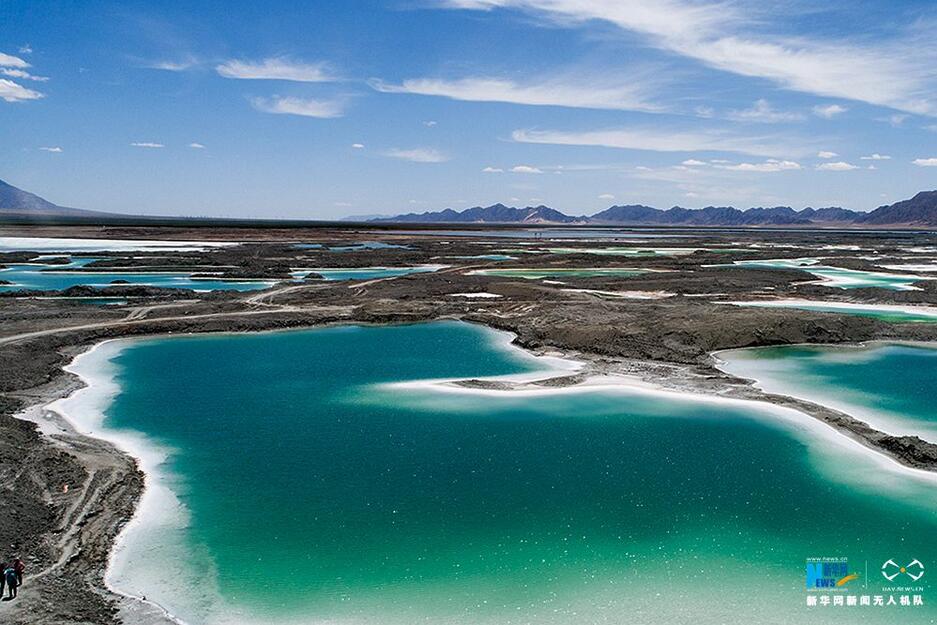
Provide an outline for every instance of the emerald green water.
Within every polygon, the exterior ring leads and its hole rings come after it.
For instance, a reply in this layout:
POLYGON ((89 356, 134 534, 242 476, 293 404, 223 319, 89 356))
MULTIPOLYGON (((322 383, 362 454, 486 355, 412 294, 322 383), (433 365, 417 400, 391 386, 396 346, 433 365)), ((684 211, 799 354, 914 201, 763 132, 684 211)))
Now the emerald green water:
POLYGON ((81 285, 99 288, 112 286, 115 279, 128 284, 153 286, 158 287, 192 289, 197 291, 230 290, 246 291, 265 289, 276 283, 270 280, 228 280, 217 278, 193 278, 191 273, 181 272, 112 271, 98 272, 63 271, 64 268, 82 267, 98 259, 86 257, 75 259, 68 265, 12 264, 0 269, 0 279, 12 283, 8 285, 0 285, 0 292, 24 290, 61 290, 81 285))
POLYGON ((321 276, 325 280, 333 281, 352 280, 366 280, 382 278, 392 278, 417 273, 433 272, 441 269, 442 265, 419 265, 421 266, 403 267, 336 268, 322 268, 295 270, 290 273, 295 280, 301 280, 313 272, 321 276))
POLYGON ((647 271, 642 269, 600 268, 551 268, 503 268, 476 270, 469 273, 481 275, 534 279, 568 277, 591 277, 610 276, 629 277, 639 275, 647 271))
POLYGON ((916 435, 937 443, 937 412, 934 399, 935 383, 937 379, 937 348, 896 344, 873 344, 866 347, 789 346, 729 351, 719 355, 727 362, 721 368, 733 374, 754 379, 766 390, 792 395, 831 406, 863 419, 874 426, 894 434, 916 435))
POLYGON ((802 300, 783 300, 779 301, 765 301, 731 302, 735 305, 768 308, 790 308, 816 312, 826 312, 874 318, 879 320, 897 323, 932 323, 937 322, 937 307, 917 306, 883 305, 871 304, 867 305, 833 302, 802 300))
POLYGON ((160 603, 192 623, 753 623, 934 623, 936 608, 805 608, 804 561, 808 557, 845 556, 864 574, 855 591, 882 592, 877 570, 887 558, 937 564, 937 485, 896 470, 812 421, 790 421, 745 405, 699 402, 619 390, 514 394, 387 386, 387 382, 516 374, 545 368, 486 330, 454 322, 395 327, 344 327, 295 332, 158 339, 134 342, 111 358, 119 391, 106 408, 107 430, 166 452, 149 493, 165 499, 149 502, 115 558, 111 583, 160 603))
POLYGON ((921 288, 916 283, 934 278, 909 274, 901 274, 845 269, 845 268, 822 265, 817 259, 804 259, 788 259, 736 261, 733 265, 752 268, 799 269, 812 274, 820 279, 827 286, 844 289, 869 288, 875 287, 891 290, 917 290, 921 288))

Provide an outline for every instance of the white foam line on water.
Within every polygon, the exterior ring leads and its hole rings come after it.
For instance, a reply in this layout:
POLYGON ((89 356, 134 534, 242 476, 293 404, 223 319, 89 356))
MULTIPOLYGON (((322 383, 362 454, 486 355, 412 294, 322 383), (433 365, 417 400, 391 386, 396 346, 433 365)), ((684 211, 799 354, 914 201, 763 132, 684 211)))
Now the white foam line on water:
POLYGON ((827 309, 833 312, 840 310, 850 310, 886 313, 890 312, 911 314, 937 318, 937 307, 913 305, 871 304, 817 300, 795 299, 781 299, 779 300, 763 300, 715 302, 740 306, 774 308, 794 308, 827 309))
MULTIPOLYGON (((757 365, 741 358, 733 359, 728 356, 734 353, 741 355, 760 348, 742 348, 718 351, 713 354, 718 370, 751 381, 754 387, 766 392, 794 399, 808 401, 849 415, 888 435, 897 436, 916 436, 935 443, 926 423, 902 421, 901 415, 893 414, 860 404, 842 400, 840 395, 800 387, 795 383, 786 382, 772 375, 771 370, 763 369, 752 371, 757 365), (739 368, 746 362, 744 371, 739 368)), ((937 344, 930 342, 900 341, 870 341, 868 342, 834 346, 828 345, 820 346, 827 350, 824 357, 832 361, 853 364, 872 361, 875 357, 874 350, 881 347, 896 346, 937 349, 937 344), (863 351, 866 357, 860 360, 863 351)), ((791 345, 787 347, 798 347, 817 348, 817 344, 804 343, 791 345)))
POLYGON ((922 287, 914 286, 911 282, 936 279, 932 277, 909 274, 893 274, 881 272, 862 271, 822 266, 824 267, 815 267, 813 271, 805 269, 821 279, 811 283, 837 288, 862 287, 877 287, 903 291, 918 290, 923 290, 922 287), (877 278, 898 280, 903 282, 884 285, 868 281, 877 278), (836 274, 820 273, 824 271, 828 272, 835 271, 836 274))
MULTIPOLYGON (((911 274, 899 274, 849 269, 821 264, 819 258, 797 258, 795 259, 768 259, 733 261, 732 265, 753 268, 784 268, 799 269, 812 274, 820 279, 803 284, 819 284, 825 286, 839 288, 862 287, 874 287, 889 288, 895 290, 922 290, 921 287, 914 286, 911 282, 937 279, 932 276, 922 276, 911 274), (892 279, 900 282, 886 285, 875 283, 874 279, 892 279)), ((730 265, 706 265, 705 267, 729 266, 730 265)))
MULTIPOLYGON (((420 391, 506 398, 521 397, 527 398, 544 397, 597 392, 660 398, 676 401, 689 401, 703 404, 727 406, 749 410, 744 414, 778 418, 795 433, 800 434, 811 440, 822 440, 845 451, 862 456, 873 461, 878 466, 894 474, 912 477, 937 486, 937 472, 909 467, 882 452, 864 444, 828 424, 797 409, 781 406, 762 400, 742 399, 667 389, 633 377, 621 375, 589 376, 583 383, 561 387, 529 387, 508 390, 468 387, 455 384, 465 378, 432 379, 384 384, 385 388, 403 391, 420 391)), ((524 374, 481 378, 481 380, 524 384, 554 376, 541 374, 524 374)), ((773 423, 777 423, 776 419, 769 419, 773 423)))
POLYGON ((933 263, 929 264, 892 264, 878 265, 881 267, 892 270, 919 272, 937 272, 937 263, 933 263))
POLYGON ((68 252, 125 251, 197 251, 206 249, 239 245, 239 242, 193 241, 114 239, 34 237, 0 237, 0 251, 68 252))
POLYGON ((668 298, 676 295, 675 293, 664 291, 613 291, 607 290, 585 289, 566 288, 561 290, 564 292, 581 293, 629 299, 651 300, 668 298))

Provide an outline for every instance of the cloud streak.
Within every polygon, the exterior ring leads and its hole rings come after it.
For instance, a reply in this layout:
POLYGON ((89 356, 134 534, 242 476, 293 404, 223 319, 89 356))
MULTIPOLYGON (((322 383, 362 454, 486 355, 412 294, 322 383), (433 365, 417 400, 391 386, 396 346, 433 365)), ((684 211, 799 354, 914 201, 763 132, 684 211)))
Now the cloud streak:
POLYGON ((305 99, 293 97, 281 97, 275 96, 270 98, 254 98, 250 100, 252 106, 257 110, 265 113, 293 115, 325 119, 342 117, 344 113, 344 103, 336 100, 305 99))
POLYGON ((784 171, 801 170, 802 166, 798 162, 783 160, 769 159, 761 163, 743 163, 727 165, 714 165, 715 168, 722 169, 729 171, 767 173, 774 173, 784 171))
POLYGON ((30 64, 21 58, 0 52, 0 67, 9 67, 21 69, 25 69, 30 67, 30 64))
POLYGON ((50 79, 47 77, 34 75, 24 70, 11 68, 0 68, 0 74, 2 74, 10 77, 41 82, 45 82, 50 79))
POLYGON ((779 111, 775 109, 764 99, 758 99, 751 108, 743 110, 737 110, 731 111, 727 116, 728 120, 740 122, 769 123, 785 123, 801 121, 805 118, 801 113, 779 111))
POLYGON ((850 171, 858 169, 860 167, 847 162, 840 161, 834 162, 823 163, 816 166, 816 170, 827 171, 850 171))
POLYGON ((216 66, 216 71, 220 76, 231 79, 260 80, 276 80, 300 82, 329 82, 337 80, 326 62, 304 63, 294 61, 286 57, 274 57, 258 61, 236 60, 230 60, 216 66))
MULTIPOLYGON (((0 52, 0 74, 13 78, 43 82, 48 81, 47 77, 33 75, 26 70, 31 67, 29 63, 19 57, 0 52)), ((25 87, 18 83, 5 78, 0 78, 0 99, 10 103, 23 102, 43 98, 44 94, 29 88, 25 87)))
POLYGON ((875 41, 826 38, 815 40, 765 32, 764 23, 751 4, 720 2, 695 2, 688 0, 659 0, 652 3, 639 0, 437 0, 437 7, 474 10, 513 9, 532 14, 556 26, 574 27, 597 21, 612 25, 630 34, 641 36, 647 45, 694 60, 709 67, 743 76, 765 79, 787 89, 827 97, 845 98, 919 114, 936 115, 934 66, 937 59, 937 45, 926 27, 886 36, 875 41))
POLYGON ((7 79, 0 79, 0 98, 7 102, 21 102, 39 99, 45 96, 41 93, 27 88, 19 84, 7 79))
POLYGON ((827 119, 831 119, 847 111, 847 108, 837 104, 833 104, 821 106, 822 105, 815 106, 811 109, 816 116, 827 119))
POLYGON ((608 79, 596 79, 584 80, 580 77, 561 76, 547 79, 520 82, 503 78, 487 77, 471 77, 453 80, 437 78, 420 78, 404 80, 400 85, 389 84, 379 80, 369 80, 370 86, 381 93, 410 94, 442 97, 454 100, 477 102, 494 102, 524 105, 655 112, 663 109, 651 101, 653 89, 649 81, 639 77, 623 78, 615 84, 609 84, 608 79))
POLYGON ((686 131, 669 131, 646 127, 633 127, 583 131, 531 130, 523 129, 515 130, 511 136, 514 141, 522 143, 586 146, 665 152, 731 152, 765 157, 788 156, 798 156, 814 151, 805 147, 792 145, 787 138, 772 135, 764 136, 744 136, 720 130, 686 131))
POLYGON ((449 156, 433 148, 424 148, 404 149, 392 148, 383 152, 384 156, 419 163, 441 163, 450 160, 449 156))

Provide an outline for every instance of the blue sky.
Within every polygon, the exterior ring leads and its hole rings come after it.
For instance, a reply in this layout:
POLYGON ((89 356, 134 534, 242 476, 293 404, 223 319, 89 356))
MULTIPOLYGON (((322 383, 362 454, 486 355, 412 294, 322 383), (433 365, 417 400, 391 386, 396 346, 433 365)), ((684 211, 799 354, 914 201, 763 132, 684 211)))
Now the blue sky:
POLYGON ((573 214, 592 213, 617 202, 660 206, 838 205, 865 210, 937 187, 937 8, 932 1, 791 2, 662 0, 406 0, 322 2, 163 1, 153 2, 2 0, 0 15, 0 178, 63 205, 131 213, 261 217, 333 218, 346 215, 436 210, 502 202, 512 205, 547 204, 573 214))

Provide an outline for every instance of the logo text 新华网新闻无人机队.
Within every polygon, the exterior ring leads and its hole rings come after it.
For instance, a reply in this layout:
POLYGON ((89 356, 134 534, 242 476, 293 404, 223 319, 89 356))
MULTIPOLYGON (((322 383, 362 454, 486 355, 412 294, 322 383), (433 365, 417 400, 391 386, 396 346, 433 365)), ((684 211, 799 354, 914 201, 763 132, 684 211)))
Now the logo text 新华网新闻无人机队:
POLYGON ((805 579, 807 592, 806 607, 815 607, 919 607, 924 605, 923 586, 919 585, 925 570, 924 564, 914 557, 902 565, 903 560, 888 559, 881 566, 879 583, 868 575, 869 563, 865 561, 862 574, 850 568, 849 560, 844 557, 808 558, 806 562, 805 579), (885 581, 893 585, 879 584, 885 581))

